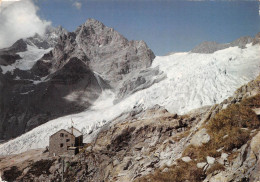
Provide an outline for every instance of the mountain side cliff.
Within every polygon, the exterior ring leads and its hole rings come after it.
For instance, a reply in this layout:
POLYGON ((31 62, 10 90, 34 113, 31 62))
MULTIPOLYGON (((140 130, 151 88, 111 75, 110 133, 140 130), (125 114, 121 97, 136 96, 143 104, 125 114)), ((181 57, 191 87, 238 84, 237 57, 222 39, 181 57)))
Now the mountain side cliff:
MULTIPOLYGON (((46 30, 46 34, 42 37, 36 34, 34 37, 18 40, 12 47, 0 50, 0 87, 1 91, 0 98, 0 140, 7 140, 18 136, 52 119, 74 113, 81 112, 89 108, 105 89, 111 89, 118 93, 124 82, 132 79, 132 76, 149 67, 155 57, 153 53, 143 41, 129 41, 117 32, 98 21, 93 19, 89 19, 74 32, 68 32, 61 27, 55 28, 50 27, 46 30)), ((123 92, 123 97, 129 92, 123 92)))

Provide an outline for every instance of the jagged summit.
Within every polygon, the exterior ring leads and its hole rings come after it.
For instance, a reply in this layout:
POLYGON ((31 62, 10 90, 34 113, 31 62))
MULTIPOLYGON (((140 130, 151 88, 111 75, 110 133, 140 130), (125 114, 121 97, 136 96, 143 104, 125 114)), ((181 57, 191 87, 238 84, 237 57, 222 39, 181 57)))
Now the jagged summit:
POLYGON ((141 70, 146 68, 150 66, 155 56, 153 52, 149 48, 143 41, 129 41, 123 36, 119 33, 113 29, 106 26, 102 23, 94 19, 88 19, 84 24, 78 27, 76 31, 66 34, 59 39, 58 42, 53 51, 53 55, 54 69, 58 69, 62 67, 71 57, 76 57, 81 60, 87 63, 91 69, 100 74, 114 86, 120 86, 117 81, 122 81, 132 74, 135 74, 141 70))
POLYGON ((27 46, 26 42, 22 39, 21 39, 17 41, 10 47, 10 51, 15 52, 23 52, 27 50, 27 46))
POLYGON ((87 20, 83 25, 87 27, 90 26, 94 28, 95 29, 101 29, 99 28, 103 29, 105 26, 103 23, 95 19, 91 18, 87 19, 87 20))
POLYGON ((67 29, 66 31, 62 26, 55 27, 49 26, 46 29, 45 34, 43 35, 36 34, 32 37, 27 38, 25 41, 26 41, 28 45, 35 46, 42 49, 47 49, 53 47, 57 44, 58 38, 62 35, 67 33, 67 29))
MULTIPOLYGON (((93 34, 99 34, 103 33, 105 35, 103 30, 105 29, 109 29, 111 32, 115 32, 113 28, 109 28, 107 27, 101 22, 95 19, 91 18, 88 18, 86 22, 79 26, 75 31, 76 34, 82 34, 84 31, 84 36, 87 36, 93 34)), ((106 33, 108 33, 107 31, 106 33)))

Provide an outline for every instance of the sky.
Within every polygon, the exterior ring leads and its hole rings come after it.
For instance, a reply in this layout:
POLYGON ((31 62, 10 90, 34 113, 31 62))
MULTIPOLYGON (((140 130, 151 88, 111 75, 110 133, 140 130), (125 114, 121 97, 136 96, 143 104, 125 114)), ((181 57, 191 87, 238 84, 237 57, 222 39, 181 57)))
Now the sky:
MULTIPOLYGON (((60 25, 70 31, 74 31, 77 27, 85 22, 89 18, 94 18, 102 22, 107 26, 112 27, 120 33, 130 40, 144 40, 156 55, 164 55, 170 52, 176 52, 189 51, 198 44, 204 41, 215 41, 220 43, 224 43, 232 41, 242 36, 254 36, 260 29, 259 2, 255 1, 212 1, 154 0, 35 0, 31 3, 38 7, 34 15, 40 18, 42 27, 50 23, 54 26, 60 25)), ((1 26, 0 28, 0 42, 1 38, 1 26)), ((2 15, 0 13, 0 24, 2 15)))

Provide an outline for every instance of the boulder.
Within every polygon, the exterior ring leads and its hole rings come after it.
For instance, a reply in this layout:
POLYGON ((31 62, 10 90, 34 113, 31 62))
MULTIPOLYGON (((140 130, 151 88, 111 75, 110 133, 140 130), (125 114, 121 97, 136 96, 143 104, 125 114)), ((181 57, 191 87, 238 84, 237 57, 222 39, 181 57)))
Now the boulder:
POLYGON ((227 153, 223 153, 222 152, 221 157, 223 160, 227 160, 228 154, 227 153))
POLYGON ((197 146, 202 146, 202 144, 205 144, 209 142, 210 141, 210 137, 205 128, 204 128, 200 130, 192 137, 192 138, 190 142, 193 145, 199 147, 197 146))
POLYGON ((220 158, 216 161, 219 161, 217 162, 223 165, 225 165, 226 164, 228 160, 227 161, 228 154, 224 153, 222 153, 220 158))
POLYGON ((211 165, 215 163, 215 158, 208 156, 207 156, 206 160, 207 158, 207 163, 211 165))
POLYGON ((180 158, 183 160, 181 161, 188 162, 192 161, 193 160, 189 157, 188 156, 180 158))
POLYGON ((200 168, 204 168, 204 165, 205 167, 207 163, 205 162, 200 162, 202 163, 197 163, 197 167, 200 168))
POLYGON ((203 182, 229 182, 230 179, 224 175, 226 174, 222 172, 221 172, 216 175, 212 177, 208 180, 204 180, 203 182))
POLYGON ((168 169, 167 167, 163 169, 162 172, 168 172, 169 171, 169 167, 168 169))

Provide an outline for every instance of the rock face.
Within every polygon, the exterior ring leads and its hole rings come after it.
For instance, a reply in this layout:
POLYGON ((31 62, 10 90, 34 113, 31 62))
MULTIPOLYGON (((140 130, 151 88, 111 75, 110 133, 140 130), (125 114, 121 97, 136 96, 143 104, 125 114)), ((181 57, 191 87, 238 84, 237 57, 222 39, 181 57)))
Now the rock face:
POLYGON ((120 99, 133 92, 138 87, 143 84, 142 88, 146 88, 150 86, 155 82, 160 80, 153 80, 152 77, 162 73, 158 69, 144 70, 149 67, 155 57, 152 51, 148 47, 144 41, 129 41, 113 29, 105 26, 103 23, 93 19, 88 19, 87 22, 77 28, 76 32, 63 32, 59 38, 55 47, 52 52, 45 56, 44 61, 48 60, 51 64, 47 66, 40 60, 37 64, 42 66, 45 72, 40 74, 43 76, 49 74, 49 73, 59 69, 72 57, 76 57, 86 63, 90 68, 92 70, 100 75, 117 92, 120 99), (146 84, 141 83, 137 81, 131 81, 136 75, 145 76, 146 84), (125 89, 125 85, 129 84, 130 81, 132 85, 130 89, 125 89))
POLYGON ((254 41, 253 39, 253 45, 258 44, 260 43, 260 32, 258 34, 257 32, 257 36, 256 34, 254 41))
POLYGON ((202 146, 204 144, 208 143, 210 141, 210 137, 207 132, 205 128, 204 128, 200 130, 199 130, 192 138, 190 142, 191 142, 192 145, 197 146, 202 146))
POLYGON ((1 138, 7 139, 8 138, 14 137, 39 125, 53 118, 67 114, 81 111, 89 107, 92 101, 98 97, 102 90, 99 84, 96 76, 82 61, 72 57, 61 69, 50 75, 42 82, 36 84, 31 81, 17 80, 12 81, 9 75, 4 75, 3 78, 5 80, 1 95, 1 114, 2 127, 0 128, 1 138))
POLYGON ((140 90, 145 89, 151 86, 155 83, 157 83, 166 78, 166 76, 163 72, 158 69, 160 68, 150 68, 141 71, 136 75, 131 76, 131 78, 123 82, 122 86, 121 87, 118 92, 117 96, 117 100, 114 101, 117 102, 118 102, 124 98, 140 90))
POLYGON ((15 53, 20 52, 22 52, 27 50, 27 45, 24 40, 21 39, 16 42, 9 48, 4 49, 0 50, 0 65, 7 66, 12 64, 16 62, 16 60, 18 60, 22 58, 17 54, 15 53))
POLYGON ((39 47, 37 48, 47 49, 51 47, 53 47, 57 44, 58 38, 61 34, 68 33, 64 28, 60 26, 56 28, 49 26, 48 26, 45 31, 45 34, 42 36, 38 35, 40 34, 36 34, 32 37, 28 37, 30 38, 25 39, 25 42, 29 45, 39 47))
POLYGON ((146 88, 150 86, 155 82, 160 80, 153 80, 152 77, 157 74, 163 74, 158 70, 142 71, 150 66, 155 56, 143 41, 129 41, 113 29, 107 27, 99 21, 93 19, 89 19, 74 32, 68 32, 61 27, 55 28, 48 27, 46 34, 42 37, 37 34, 33 37, 17 41, 12 47, 0 50, 0 140, 6 140, 17 136, 49 120, 65 115, 82 111, 88 108, 99 96, 104 89, 113 89, 122 98, 139 89, 146 88), (136 74, 144 77, 146 83, 136 81, 131 81, 136 74), (124 90, 123 87, 130 82, 134 82, 130 89, 124 90), (30 67, 26 64, 30 61, 34 62, 30 67))
POLYGON ((238 153, 237 157, 233 160, 232 164, 227 166, 225 170, 218 173, 214 175, 209 175, 204 181, 204 182, 208 182, 229 181, 248 181, 252 182, 259 181, 260 179, 260 167, 259 169, 260 159, 259 161, 260 153, 259 143, 260 141, 260 132, 258 132, 252 139, 249 143, 244 145, 237 151, 238 153))
POLYGON ((152 51, 148 47, 144 41, 129 41, 113 29, 105 26, 105 25, 98 21, 93 19, 88 19, 86 23, 82 25, 74 32, 61 35, 59 40, 53 51, 52 66, 50 69, 55 70, 61 67, 72 57, 76 57, 84 62, 95 72, 101 75, 111 85, 113 89, 118 90, 120 94, 127 95, 130 91, 125 93, 121 91, 127 82, 141 71, 149 67, 155 57, 152 51))
POLYGON ((240 48, 245 48, 246 44, 254 42, 256 42, 256 37, 255 39, 251 37, 247 36, 248 37, 242 37, 230 43, 222 44, 220 44, 216 42, 204 42, 200 44, 191 50, 191 52, 196 53, 204 53, 206 54, 213 53, 219 50, 225 49, 229 47, 233 47, 238 46, 240 48))

